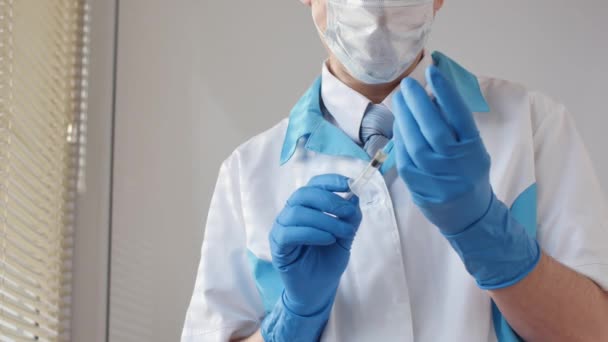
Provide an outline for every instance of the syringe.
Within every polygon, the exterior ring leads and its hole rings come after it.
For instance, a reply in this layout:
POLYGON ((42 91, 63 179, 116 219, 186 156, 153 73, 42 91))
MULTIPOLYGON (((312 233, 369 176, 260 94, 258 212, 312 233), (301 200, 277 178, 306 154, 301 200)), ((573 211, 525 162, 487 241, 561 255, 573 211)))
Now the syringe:
POLYGON ((346 193, 345 199, 350 200, 355 193, 360 193, 360 190, 369 182, 375 171, 380 169, 382 165, 386 160, 388 156, 384 150, 379 150, 371 161, 357 178, 349 180, 350 192, 346 193))

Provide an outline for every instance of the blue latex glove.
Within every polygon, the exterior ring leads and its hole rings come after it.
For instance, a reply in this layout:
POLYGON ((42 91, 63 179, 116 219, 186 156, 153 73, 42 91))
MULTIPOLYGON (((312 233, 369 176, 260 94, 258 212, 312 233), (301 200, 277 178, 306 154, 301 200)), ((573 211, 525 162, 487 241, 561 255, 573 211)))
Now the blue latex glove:
POLYGON ((407 78, 402 81, 400 91, 393 99, 396 119, 394 129, 395 152, 398 172, 410 190, 413 200, 427 218, 440 229, 441 233, 448 239, 480 286, 485 289, 494 289, 509 286, 524 278, 536 265, 540 258, 540 250, 536 241, 526 233, 525 229, 512 218, 507 207, 495 197, 490 182, 490 157, 485 148, 472 114, 456 89, 435 66, 430 66, 425 75, 435 97, 432 101, 422 86, 414 79, 407 78))
POLYGON ((262 335, 266 341, 315 341, 319 339, 330 314, 340 279, 348 264, 351 246, 362 217, 356 195, 348 201, 334 193, 349 191, 348 178, 338 175, 321 175, 313 178, 306 187, 300 188, 291 196, 282 212, 278 215, 269 237, 273 265, 280 273, 284 286, 284 291, 281 299, 262 323, 262 335))

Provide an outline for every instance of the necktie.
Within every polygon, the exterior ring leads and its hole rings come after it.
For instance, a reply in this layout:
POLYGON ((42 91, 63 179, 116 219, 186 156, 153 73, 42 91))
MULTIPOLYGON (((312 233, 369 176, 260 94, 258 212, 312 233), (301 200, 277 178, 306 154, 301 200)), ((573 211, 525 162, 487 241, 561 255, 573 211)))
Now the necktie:
POLYGON ((372 158, 378 150, 384 147, 393 135, 393 127, 394 117, 391 111, 385 106, 381 104, 374 104, 370 103, 367 108, 362 121, 360 132, 360 138, 364 146, 365 150, 372 158))

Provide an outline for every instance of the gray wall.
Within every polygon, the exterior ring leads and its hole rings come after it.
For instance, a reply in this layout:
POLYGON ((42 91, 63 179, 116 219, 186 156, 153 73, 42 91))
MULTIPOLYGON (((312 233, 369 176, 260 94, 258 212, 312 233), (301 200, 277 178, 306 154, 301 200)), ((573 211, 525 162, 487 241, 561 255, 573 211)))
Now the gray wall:
MULTIPOLYGON (((119 4, 118 63, 114 165, 110 313, 110 341, 174 341, 178 338, 193 285, 207 209, 220 162, 240 143, 286 116, 294 103, 320 70, 324 56, 307 9, 294 0, 254 1, 120 0, 119 4)), ((448 1, 438 18, 432 44, 476 72, 519 81, 564 101, 574 114, 591 152, 604 186, 608 186, 608 160, 602 148, 607 143, 603 131, 608 124, 608 116, 603 106, 608 56, 604 33, 608 31, 608 5, 602 0, 573 1, 569 0, 448 1)))

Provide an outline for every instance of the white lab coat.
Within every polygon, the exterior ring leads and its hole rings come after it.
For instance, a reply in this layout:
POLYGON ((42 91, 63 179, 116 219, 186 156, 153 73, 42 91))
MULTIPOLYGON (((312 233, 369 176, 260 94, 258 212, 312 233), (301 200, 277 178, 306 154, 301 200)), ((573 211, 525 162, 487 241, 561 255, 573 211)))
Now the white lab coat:
MULTIPOLYGON (((340 284, 332 313, 321 341, 409 341, 426 342, 449 341, 486 342, 498 341, 492 319, 491 300, 487 293, 479 289, 457 255, 436 228, 427 221, 412 202, 407 189, 393 168, 384 175, 377 173, 361 197, 363 220, 353 245, 350 262, 340 284)), ((314 141, 316 133, 300 138, 292 157, 281 166, 278 158, 285 153, 284 142, 290 119, 285 119, 274 127, 243 144, 222 164, 209 212, 196 283, 184 326, 182 341, 222 341, 250 335, 257 330, 265 314, 263 299, 251 267, 251 255, 260 260, 272 260, 267 237, 275 218, 290 195, 316 175, 334 172, 353 178, 368 164, 362 159, 319 152, 324 142, 314 141)), ((474 113, 487 149, 492 157, 491 182, 498 198, 511 207, 524 192, 532 187, 536 190, 538 240, 544 251, 566 265, 596 281, 603 289, 608 289, 608 225, 604 198, 587 153, 566 109, 542 94, 531 92, 516 84, 490 78, 479 78, 481 90, 491 109, 491 113, 474 113)))

